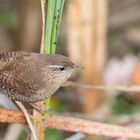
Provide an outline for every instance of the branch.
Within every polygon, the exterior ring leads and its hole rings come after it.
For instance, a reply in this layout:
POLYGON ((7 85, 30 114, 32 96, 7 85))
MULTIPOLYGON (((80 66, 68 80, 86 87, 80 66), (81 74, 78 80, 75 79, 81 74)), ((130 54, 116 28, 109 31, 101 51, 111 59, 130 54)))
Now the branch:
MULTIPOLYGON (((115 125, 111 125, 103 123, 96 122, 82 119, 65 116, 59 115, 54 115, 54 114, 48 116, 47 125, 47 127, 62 130, 74 132, 82 132, 88 134, 97 135, 101 135, 111 137, 115 137, 140 138, 140 132, 137 130, 132 129, 120 126, 115 125)), ((0 109, 0 122, 7 123, 5 122, 12 123, 26 123, 25 117, 24 116, 22 112, 14 110, 4 109, 0 109)))
POLYGON ((65 82, 62 86, 69 86, 81 88, 93 89, 98 90, 108 90, 112 91, 112 90, 116 91, 129 92, 140 92, 140 86, 133 85, 131 86, 113 85, 115 86, 111 85, 100 85, 90 84, 80 83, 69 81, 65 82))

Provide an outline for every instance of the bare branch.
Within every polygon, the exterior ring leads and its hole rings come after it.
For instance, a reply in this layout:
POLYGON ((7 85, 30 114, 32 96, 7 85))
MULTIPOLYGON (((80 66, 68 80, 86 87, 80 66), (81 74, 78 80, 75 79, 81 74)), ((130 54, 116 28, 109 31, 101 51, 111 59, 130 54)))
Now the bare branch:
MULTIPOLYGON (((76 118, 60 115, 49 115, 48 118, 47 123, 48 121, 47 125, 49 128, 53 128, 61 130, 69 131, 74 132, 82 132, 88 134, 97 135, 101 135, 111 137, 115 137, 140 138, 140 132, 137 130, 132 129, 116 125, 111 125, 103 123, 96 122, 82 119, 76 118)), ((17 123, 25 123, 26 121, 24 116, 22 112, 14 110, 2 109, 0 109, 0 122, 17 123)))
POLYGON ((26 123, 26 120, 23 113, 21 111, 6 109, 0 109, 0 122, 5 123, 19 123, 23 124, 26 123))
POLYGON ((65 86, 69 86, 81 88, 85 88, 99 90, 106 90, 110 91, 108 90, 112 91, 112 90, 116 91, 131 92, 140 92, 140 86, 133 85, 131 86, 113 85, 115 86, 111 85, 101 85, 87 84, 74 82, 68 81, 62 85, 65 86))

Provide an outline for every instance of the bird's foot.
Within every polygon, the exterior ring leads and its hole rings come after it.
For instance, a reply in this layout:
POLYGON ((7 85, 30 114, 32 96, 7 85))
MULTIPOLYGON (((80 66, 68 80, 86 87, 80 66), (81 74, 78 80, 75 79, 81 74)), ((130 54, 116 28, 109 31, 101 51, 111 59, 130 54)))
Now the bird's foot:
POLYGON ((30 104, 32 107, 43 115, 48 112, 48 111, 41 107, 40 107, 34 103, 30 103, 30 104))

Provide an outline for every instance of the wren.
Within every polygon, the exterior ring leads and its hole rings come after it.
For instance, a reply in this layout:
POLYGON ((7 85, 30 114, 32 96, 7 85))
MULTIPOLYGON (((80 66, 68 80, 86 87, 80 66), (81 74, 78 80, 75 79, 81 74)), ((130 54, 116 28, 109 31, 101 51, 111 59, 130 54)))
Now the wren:
POLYGON ((18 51, 16 52, 10 52, 0 53, 0 93, 5 95, 12 100, 31 103, 40 101, 45 99, 55 93, 61 86, 72 74, 74 70, 78 68, 78 66, 71 62, 67 57, 60 55, 56 54, 56 55, 32 53, 18 51))

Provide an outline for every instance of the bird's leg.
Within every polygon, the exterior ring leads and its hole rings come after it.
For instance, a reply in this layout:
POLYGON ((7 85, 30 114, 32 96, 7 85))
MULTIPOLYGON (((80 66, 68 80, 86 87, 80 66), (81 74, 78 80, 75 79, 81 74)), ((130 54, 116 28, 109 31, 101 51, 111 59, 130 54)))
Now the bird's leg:
MULTIPOLYGON (((38 111, 41 116, 40 115, 41 122, 45 122, 46 120, 46 115, 45 115, 47 111, 46 109, 45 111, 45 101, 39 101, 41 102, 30 103, 30 105, 36 110, 32 111, 34 112, 38 111)), ((34 114, 34 113, 33 112, 33 114, 34 114)))
POLYGON ((39 106, 35 103, 29 103, 32 107, 38 111, 43 115, 48 111, 39 106))

